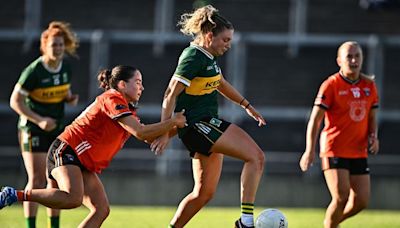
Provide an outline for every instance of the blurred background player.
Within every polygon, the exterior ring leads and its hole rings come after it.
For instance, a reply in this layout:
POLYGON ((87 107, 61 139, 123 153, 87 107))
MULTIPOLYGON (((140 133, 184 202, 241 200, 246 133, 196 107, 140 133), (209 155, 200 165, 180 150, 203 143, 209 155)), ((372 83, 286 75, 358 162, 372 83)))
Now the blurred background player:
POLYGON ((378 130, 376 116, 378 105, 378 96, 376 86, 372 78, 361 73, 363 58, 362 49, 358 43, 351 41, 344 43, 338 48, 337 63, 340 68, 339 72, 327 78, 321 85, 308 123, 306 139, 306 149, 300 160, 301 171, 307 171, 314 161, 317 136, 323 118, 325 118, 325 125, 320 137, 320 153, 322 168, 332 200, 326 211, 324 222, 326 228, 335 228, 344 220, 356 214, 368 206, 370 195, 370 180, 369 169, 367 161, 368 151, 375 155, 379 149, 379 142, 377 136, 378 130))
MULTIPOLYGON (((194 37, 194 41, 182 53, 179 59, 178 65, 165 93, 162 110, 162 120, 168 120, 174 111, 178 112, 184 109, 189 126, 178 130, 179 136, 191 154, 194 182, 193 191, 182 200, 169 226, 178 228, 183 227, 213 196, 216 191, 221 173, 224 154, 245 161, 241 176, 241 202, 242 216, 235 222, 235 227, 254 227, 254 221, 253 214, 255 197, 264 166, 264 153, 249 135, 236 125, 228 122, 218 117, 218 92, 227 98, 243 107, 249 115, 257 121, 261 127, 267 123, 256 110, 222 75, 221 70, 216 61, 217 57, 221 56, 230 48, 234 30, 232 24, 219 14, 213 6, 207 5, 196 10, 192 13, 182 14, 180 23, 182 33, 194 37)), ((160 154, 165 148, 170 137, 166 134, 153 142, 151 148, 160 154)))
MULTIPOLYGON (((78 46, 78 39, 72 31, 68 23, 57 21, 53 21, 41 35, 40 48, 42 55, 25 68, 15 86, 10 99, 10 107, 20 115, 18 126, 19 132, 19 140, 26 171, 28 176, 28 181, 25 188, 26 190, 46 187, 46 157, 47 151, 53 141, 64 129, 64 103, 76 105, 78 101, 78 95, 71 93, 71 70, 69 64, 63 60, 66 53, 72 56, 76 56, 76 50, 78 46)), ((38 207, 37 203, 31 202, 24 202, 23 206, 28 228, 36 227, 36 218, 38 207)), ((48 209, 49 223, 49 227, 59 227, 59 211, 48 209)), ((57 187, 51 185, 47 187, 57 187)))
POLYGON ((140 71, 133 67, 125 66, 117 66, 110 70, 104 70, 97 76, 101 86, 105 91, 75 119, 73 123, 65 128, 64 132, 57 137, 50 147, 47 158, 48 177, 58 184, 58 188, 36 189, 27 189, 20 191, 16 191, 11 187, 4 187, 0 193, 0 209, 17 201, 30 201, 40 203, 50 208, 63 209, 75 208, 84 205, 90 210, 89 214, 81 223, 79 227, 100 227, 109 214, 109 202, 103 185, 97 174, 107 167, 114 156, 123 146, 127 139, 132 135, 140 140, 151 141, 158 136, 185 125, 186 119, 182 112, 178 113, 172 118, 160 123, 145 125, 141 124, 139 119, 136 115, 136 109, 134 105, 138 102, 144 89, 140 71))

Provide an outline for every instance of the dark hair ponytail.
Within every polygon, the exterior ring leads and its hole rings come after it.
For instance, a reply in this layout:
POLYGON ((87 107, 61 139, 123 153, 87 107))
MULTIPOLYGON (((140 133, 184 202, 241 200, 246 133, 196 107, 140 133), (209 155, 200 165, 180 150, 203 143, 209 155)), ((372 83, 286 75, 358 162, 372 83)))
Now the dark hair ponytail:
POLYGON ((99 82, 99 87, 104 89, 105 90, 111 89, 116 89, 117 87, 118 82, 122 80, 126 82, 133 77, 135 73, 138 69, 134 67, 128 66, 118 65, 111 70, 107 69, 101 70, 97 77, 97 78, 99 82))
POLYGON ((102 88, 103 90, 107 90, 111 88, 109 82, 109 80, 111 76, 111 71, 108 69, 104 69, 100 71, 97 77, 97 78, 99 82, 99 88, 102 88))

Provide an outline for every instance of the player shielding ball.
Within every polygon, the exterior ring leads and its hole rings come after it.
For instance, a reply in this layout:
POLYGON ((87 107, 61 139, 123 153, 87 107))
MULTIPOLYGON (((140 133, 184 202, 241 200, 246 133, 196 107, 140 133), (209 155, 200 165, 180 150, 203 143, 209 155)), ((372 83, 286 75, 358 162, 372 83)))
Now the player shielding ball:
MULTIPOLYGON (((254 219, 253 215, 255 198, 259 182, 263 172, 264 164, 264 153, 252 138, 238 126, 222 119, 218 115, 218 94, 221 94, 228 99, 242 107, 250 117, 257 121, 260 127, 266 124, 265 120, 253 106, 225 79, 217 62, 217 58, 230 49, 234 31, 232 24, 227 20, 211 5, 207 5, 187 14, 183 14, 179 23, 182 27, 181 31, 186 35, 195 37, 190 46, 183 50, 174 74, 171 79, 164 96, 161 120, 169 120, 173 112, 184 110, 189 126, 178 130, 179 136, 193 158, 192 163, 194 186, 193 191, 183 199, 170 223, 170 227, 180 228, 186 225, 193 216, 210 201, 216 191, 222 169, 224 155, 242 160, 244 164, 241 175, 240 193, 241 197, 241 215, 234 225, 241 228, 254 227, 254 219)), ((170 136, 166 135, 154 141, 151 146, 157 152, 161 152, 167 145, 170 136)))

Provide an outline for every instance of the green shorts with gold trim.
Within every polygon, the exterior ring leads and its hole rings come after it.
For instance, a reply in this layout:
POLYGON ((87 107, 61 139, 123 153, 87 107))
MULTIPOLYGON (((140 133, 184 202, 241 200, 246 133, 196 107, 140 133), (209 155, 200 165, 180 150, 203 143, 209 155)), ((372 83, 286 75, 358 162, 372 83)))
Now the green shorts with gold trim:
POLYGON ((53 141, 55 140, 58 135, 59 132, 55 133, 57 134, 49 133, 44 131, 42 132, 38 132, 32 131, 28 129, 19 129, 18 134, 19 142, 21 150, 21 151, 25 152, 40 153, 47 153, 48 150, 53 141))

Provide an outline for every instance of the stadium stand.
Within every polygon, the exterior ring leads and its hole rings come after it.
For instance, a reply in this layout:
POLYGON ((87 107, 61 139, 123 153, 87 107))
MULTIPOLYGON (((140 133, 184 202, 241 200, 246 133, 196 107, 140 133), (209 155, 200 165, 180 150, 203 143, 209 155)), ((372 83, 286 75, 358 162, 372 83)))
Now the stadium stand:
POLYGON ((396 35, 400 33, 400 28, 393 22, 399 20, 399 9, 387 9, 375 11, 366 11, 361 8, 358 1, 336 0, 338 1, 320 0, 309 0, 308 3, 309 10, 308 17, 308 32, 313 33, 360 34, 375 34, 386 35, 391 34, 396 35))
MULTIPOLYGON (((246 72, 244 92, 257 106, 285 106, 310 108, 317 87, 324 77, 337 70, 336 63, 331 59, 336 52, 336 46, 301 46, 298 55, 294 57, 289 57, 287 44, 261 45, 257 44, 247 44, 246 72)), ((94 4, 74 0, 57 5, 51 1, 42 1, 41 22, 42 26, 55 19, 69 21, 77 31, 101 29, 111 33, 116 30, 143 31, 151 31, 154 27, 155 1, 146 1, 141 4, 136 4, 132 1, 98 1, 94 4), (77 12, 72 16, 71 11, 77 12)), ((338 3, 325 0, 321 1, 309 0, 308 5, 307 32, 311 34, 317 33, 334 34, 353 33, 363 34, 376 33, 380 35, 397 34, 399 29, 394 22, 399 16, 395 11, 371 12, 361 9, 356 1, 348 1, 342 0, 338 3), (353 24, 342 18, 354 18, 353 24)), ((111 42, 109 54, 110 58, 109 65, 135 63, 143 71, 147 93, 142 97, 142 103, 159 103, 166 84, 174 68, 180 51, 187 44, 166 44, 163 56, 154 56, 151 51, 153 47, 152 43, 121 43, 111 42)), ((267 1, 255 0, 251 1, 239 0, 225 1, 212 1, 234 24, 238 31, 245 37, 247 32, 263 32, 284 33, 288 31, 288 24, 290 1, 281 1, 275 0, 267 1), (255 13, 254 9, 260 10, 264 13, 255 13)), ((1 57, 7 67, 1 67, 1 75, 8 75, 3 80, 0 100, 6 103, 21 69, 32 59, 39 55, 37 48, 31 48, 27 53, 22 51, 23 40, 1 40, 0 45, 2 50, 1 57)), ((398 58, 398 48, 384 48, 384 78, 382 94, 382 106, 387 109, 398 109, 399 105, 396 99, 399 95, 397 89, 399 84, 398 71, 395 63, 398 58)), ((73 86, 81 95, 82 102, 86 103, 90 102, 87 86, 92 76, 89 69, 90 59, 90 40, 82 40, 79 52, 79 60, 71 59, 74 70, 73 86)), ((0 29, 21 28, 24 23, 20 16, 24 14, 23 7, 24 1, 16 1, 5 7, 13 10, 14 14, 0 14, 12 20, 2 20, 0 29)), ((174 4, 173 17, 174 23, 181 11, 189 11, 193 3, 189 1, 176 0, 174 4)), ((31 47, 37 47, 38 42, 34 42, 31 47)), ((368 58, 368 50, 365 57, 368 58)))
POLYGON ((0 9, 0 19, 1 17, 0 23, 0 27, 1 29, 20 28, 23 26, 24 22, 25 15, 24 8, 24 0, 17 0, 13 1, 7 2, 7 4, 3 4, 1 8, 0 9))
MULTIPOLYGON (((242 0, 220 0, 216 1, 208 1, 221 11, 221 14, 226 15, 238 31, 245 32, 287 32, 289 24, 288 19, 288 12, 290 0, 271 0, 267 1, 263 0, 254 0, 250 1, 242 0)), ((193 5, 191 1, 177 0, 175 4, 174 17, 175 21, 177 21, 182 12, 189 12, 193 5)))
MULTIPOLYGON (((239 38, 234 46, 244 45, 243 54, 237 60, 244 73, 239 78, 239 86, 244 95, 257 107, 264 111, 269 126, 261 129, 239 109, 234 109, 234 114, 239 116, 237 123, 253 136, 264 150, 271 153, 267 160, 272 157, 272 162, 268 167, 269 173, 300 175, 296 161, 304 149, 304 137, 308 115, 319 85, 325 77, 338 70, 334 58, 339 41, 361 38, 366 58, 370 59, 374 51, 371 39, 377 40, 377 46, 382 52, 382 71, 377 73, 377 79, 381 80, 381 101, 380 126, 381 154, 390 155, 389 159, 377 160, 372 166, 379 170, 379 175, 386 176, 394 175, 399 160, 397 136, 400 128, 400 89, 400 83, 398 61, 400 59, 399 28, 400 15, 398 10, 386 10, 368 11, 360 8, 357 1, 302 0, 306 5, 304 18, 306 22, 300 36, 297 53, 291 53, 289 42, 293 37, 289 35, 295 0, 216 0, 211 1, 234 25, 239 38), (392 173, 385 172, 385 167, 391 167, 392 173), (302 41, 301 36, 308 38, 302 41)), ((88 86, 96 76, 91 67, 93 59, 93 31, 103 31, 108 47, 108 66, 119 64, 134 64, 141 70, 144 76, 145 92, 139 110, 143 122, 148 123, 159 120, 160 104, 164 90, 175 67, 179 53, 187 45, 185 41, 174 39, 170 32, 176 35, 178 29, 174 26, 180 14, 191 9, 193 2, 184 0, 117 1, 98 0, 94 4, 88 1, 73 0, 62 2, 43 0, 35 0, 42 3, 40 18, 40 29, 53 20, 62 20, 70 22, 81 38, 81 45, 78 51, 79 59, 70 59, 73 69, 73 90, 80 94, 80 107, 68 110, 67 118, 70 122, 93 98, 88 86), (164 1, 173 5, 164 35, 170 39, 162 44, 162 51, 155 55, 153 40, 135 38, 156 32, 157 22, 155 15, 158 3, 164 1), (116 39, 115 33, 123 31, 116 39)), ((24 49, 24 0, 10 1, 0 9, 0 75, 3 75, 0 87, 0 119, 3 127, 0 133, 0 147, 12 152, 0 154, 0 169, 18 169, 22 163, 18 156, 16 125, 17 116, 8 106, 8 99, 21 70, 33 59, 39 55, 37 36, 28 49, 24 49)), ((111 170, 137 170, 155 173, 159 166, 145 144, 136 140, 129 140, 126 146, 127 150, 135 150, 135 155, 118 155, 116 160, 111 164, 111 170)), ((238 80, 232 60, 238 54, 231 49, 230 55, 222 57, 220 62, 228 80, 238 80)), ((180 151, 184 149, 180 143, 174 146, 180 152, 172 158, 172 162, 181 162, 177 166, 183 172, 190 171, 187 155, 180 151)), ((228 161, 224 172, 238 172, 237 163, 228 161)), ((223 106, 222 114, 228 116, 232 114, 226 102, 222 102, 223 106)), ((366 73, 370 70, 374 62, 366 61, 364 66, 366 73)))
POLYGON ((87 1, 71 0, 71 1, 60 3, 53 1, 43 1, 42 5, 43 5, 42 23, 44 25, 53 20, 64 20, 70 22, 76 30, 85 29, 120 30, 152 30, 154 22, 154 16, 155 1, 142 1, 139 5, 137 1, 130 1, 120 0, 112 1, 102 0, 94 2, 87 1))

